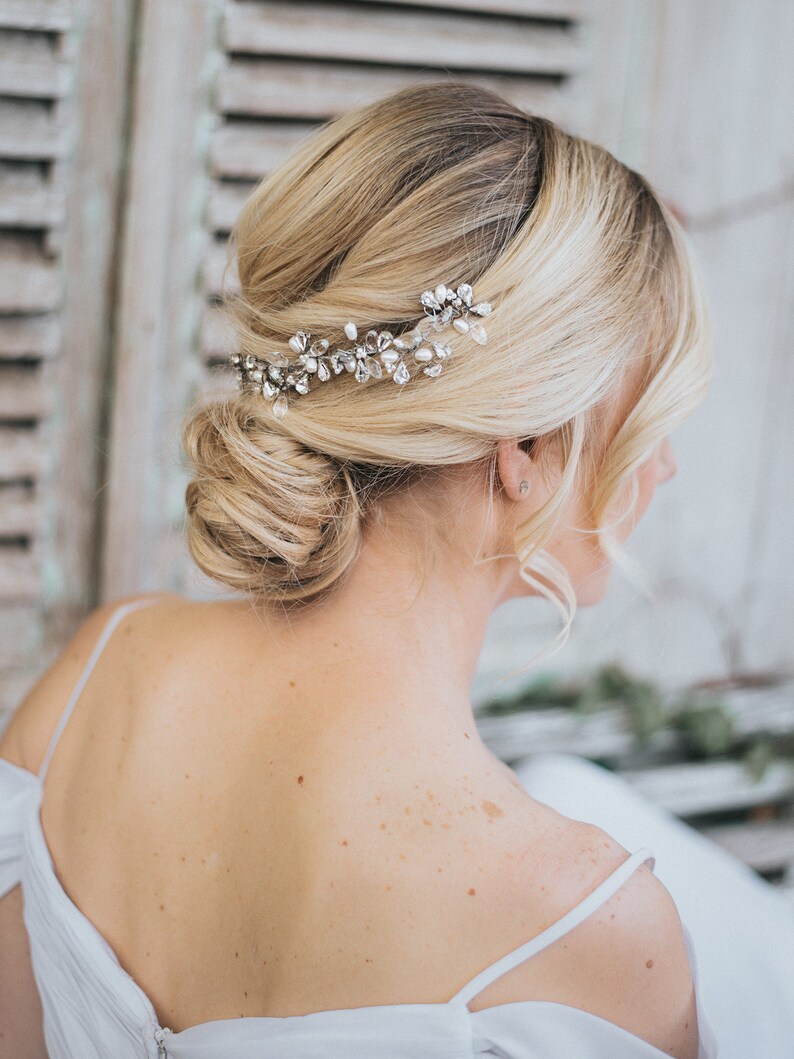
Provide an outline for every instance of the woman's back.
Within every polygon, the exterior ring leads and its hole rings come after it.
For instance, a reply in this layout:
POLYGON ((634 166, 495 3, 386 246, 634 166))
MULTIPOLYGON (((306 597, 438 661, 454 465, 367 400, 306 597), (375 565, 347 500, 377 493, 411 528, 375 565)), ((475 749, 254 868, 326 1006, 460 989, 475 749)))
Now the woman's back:
MULTIPOLYGON (((567 819, 528 796, 512 773, 486 750, 475 732, 424 724, 369 688, 358 702, 338 702, 329 673, 335 662, 313 660, 299 633, 291 647, 269 631, 244 603, 198 604, 167 596, 126 612, 98 659, 47 767, 41 819, 61 884, 154 1004, 160 1024, 176 1032, 208 1021, 250 1016, 280 1017, 383 1005, 442 1004, 482 969, 550 927, 626 861, 629 853, 601 830, 567 819)), ((602 905, 571 931, 476 995, 469 1010, 541 999, 591 1012, 673 1055, 693 1055, 695 1010, 683 937, 670 896, 647 867, 638 867, 602 905), (690 1043, 674 1037, 683 1009, 692 1009, 690 1043)), ((9 730, 7 757, 37 772, 60 713, 109 615, 99 611, 27 704, 24 741, 9 730)))

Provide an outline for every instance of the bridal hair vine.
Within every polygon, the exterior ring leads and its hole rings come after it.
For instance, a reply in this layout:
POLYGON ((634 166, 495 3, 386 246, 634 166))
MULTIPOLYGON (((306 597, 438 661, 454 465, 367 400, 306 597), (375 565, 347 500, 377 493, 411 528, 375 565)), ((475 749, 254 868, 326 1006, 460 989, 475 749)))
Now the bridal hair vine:
POLYGON ((480 345, 487 342, 487 333, 478 319, 491 314, 492 306, 487 301, 475 304, 471 284, 464 283, 455 288, 442 284, 424 291, 419 299, 428 320, 405 335, 397 337, 387 330, 368 330, 362 340, 355 322, 345 323, 344 332, 351 348, 330 348, 329 339, 316 337, 302 329, 290 338, 289 345, 297 357, 293 359, 276 351, 263 358, 235 353, 229 358, 237 370, 240 387, 254 393, 259 392, 272 403, 272 413, 282 419, 288 412, 288 392, 303 396, 310 391, 312 379, 323 383, 347 370, 360 383, 390 376, 400 387, 411 379, 411 364, 430 377, 438 376, 452 351, 448 344, 437 340, 433 336, 450 325, 461 334, 468 334, 480 345))

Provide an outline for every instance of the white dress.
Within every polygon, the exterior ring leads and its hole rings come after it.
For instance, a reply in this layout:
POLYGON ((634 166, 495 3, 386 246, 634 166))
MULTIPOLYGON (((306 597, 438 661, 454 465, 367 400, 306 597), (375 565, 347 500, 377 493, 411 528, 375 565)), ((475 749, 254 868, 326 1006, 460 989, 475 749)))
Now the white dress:
MULTIPOLYGON (((63 712, 38 775, 0 758, 0 902, 19 882, 22 888, 24 925, 43 1015, 43 1032, 49 1059, 364 1059, 469 1059, 491 1055, 504 1059, 661 1059, 667 1054, 637 1036, 593 1014, 560 1003, 543 1001, 513 1002, 473 1012, 465 1005, 491 982, 566 933, 606 901, 642 863, 655 864, 654 853, 642 845, 581 902, 543 932, 483 970, 446 1003, 386 1005, 323 1011, 288 1017, 246 1017, 209 1021, 176 1033, 160 1026, 151 1000, 121 965, 109 943, 71 900, 59 883, 41 825, 40 810, 46 773, 51 754, 92 669, 117 624, 130 609, 151 601, 142 599, 116 608, 63 712)), ((697 1059, 714 1059, 718 1054, 716 1037, 702 1004, 699 969, 690 932, 684 928, 697 997, 700 1045, 697 1059)), ((27 1052, 3 1035, 0 1026, 0 1055, 26 1059, 27 1052)))

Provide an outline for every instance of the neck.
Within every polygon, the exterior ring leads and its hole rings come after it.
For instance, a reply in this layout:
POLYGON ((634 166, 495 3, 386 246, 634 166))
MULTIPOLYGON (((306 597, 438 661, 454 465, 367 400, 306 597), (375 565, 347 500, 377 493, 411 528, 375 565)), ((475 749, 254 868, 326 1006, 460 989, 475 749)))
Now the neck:
POLYGON ((317 607, 267 618, 270 638, 275 638, 275 656, 292 660, 289 672, 275 674, 290 692, 286 700, 299 700, 301 708, 333 719, 333 727, 359 723, 364 728, 375 723, 405 737, 442 742, 466 737, 479 743, 469 693, 492 610, 504 598, 516 561, 503 559, 477 564, 456 545, 453 534, 448 549, 433 552, 432 561, 424 565, 416 547, 400 547, 392 532, 386 536, 373 530, 365 540, 360 555, 340 590, 317 607), (294 659, 299 649, 306 656, 306 666, 294 673, 294 659))

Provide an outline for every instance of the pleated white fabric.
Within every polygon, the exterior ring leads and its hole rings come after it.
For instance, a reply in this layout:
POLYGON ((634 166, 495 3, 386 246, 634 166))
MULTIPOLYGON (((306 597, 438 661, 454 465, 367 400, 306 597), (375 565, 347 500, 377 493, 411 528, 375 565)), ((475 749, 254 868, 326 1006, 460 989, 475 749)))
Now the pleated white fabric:
MULTIPOLYGON (((20 882, 24 899, 24 922, 44 1017, 44 1033, 49 1059, 324 1059, 473 1059, 478 1056, 496 1056, 502 1059, 542 1059, 559 1056, 568 1059, 659 1059, 668 1054, 612 1023, 576 1008, 544 1001, 516 1002, 473 1012, 465 1005, 491 982, 567 932, 607 900, 642 863, 656 864, 652 851, 641 846, 577 906, 542 933, 483 970, 447 1003, 391 1005, 324 1011, 293 1017, 248 1017, 207 1022, 176 1033, 160 1026, 152 1003, 137 982, 124 970, 110 945, 68 896, 59 883, 41 825, 40 808, 47 765, 59 736, 97 658, 116 625, 130 609, 149 601, 136 601, 116 609, 59 723, 38 776, 0 758, 0 900, 20 882)), ((716 1039, 700 1000, 699 972, 691 936, 684 928, 696 988, 701 1041, 698 1059, 714 1059, 718 1054, 716 1039)))

